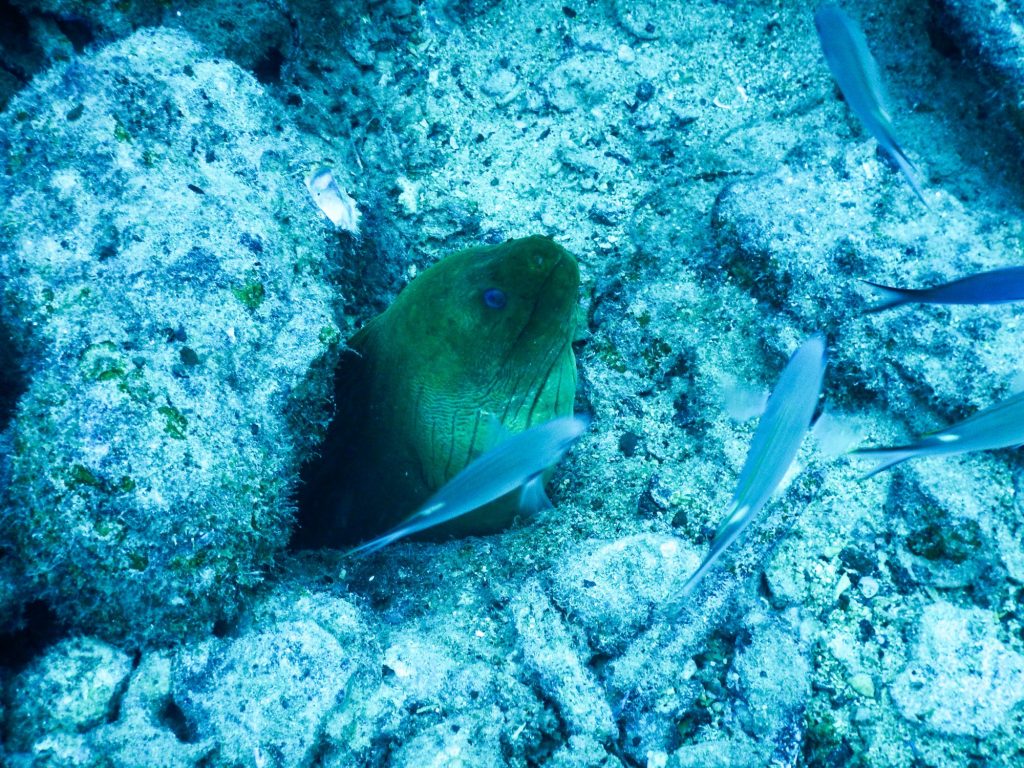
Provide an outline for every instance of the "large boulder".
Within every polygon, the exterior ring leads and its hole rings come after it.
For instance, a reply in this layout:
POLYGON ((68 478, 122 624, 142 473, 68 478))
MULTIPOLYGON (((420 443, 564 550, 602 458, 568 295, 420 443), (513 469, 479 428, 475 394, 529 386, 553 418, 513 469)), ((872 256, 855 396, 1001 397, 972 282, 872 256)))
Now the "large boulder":
POLYGON ((206 629, 235 611, 241 597, 288 539, 294 479, 322 424, 338 334, 324 262, 324 226, 295 169, 296 159, 310 156, 254 79, 232 63, 210 59, 187 35, 165 30, 143 30, 118 43, 49 71, 16 97, 0 120, 3 172, 0 176, 0 277, 3 321, 29 374, 15 414, 6 518, 15 559, 65 622, 108 638, 159 642, 206 629))

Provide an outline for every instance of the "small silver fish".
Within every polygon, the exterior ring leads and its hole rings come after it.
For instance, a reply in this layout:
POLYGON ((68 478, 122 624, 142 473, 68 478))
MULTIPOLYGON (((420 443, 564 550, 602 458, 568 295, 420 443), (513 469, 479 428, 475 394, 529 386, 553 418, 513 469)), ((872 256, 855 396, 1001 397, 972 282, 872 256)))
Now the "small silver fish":
POLYGON ((786 476, 808 431, 822 387, 826 362, 825 342, 821 334, 815 334, 805 341, 792 356, 784 369, 768 402, 754 435, 736 489, 724 520, 717 531, 709 552, 699 567, 689 578, 681 590, 684 597, 690 593, 722 554, 752 522, 786 476))
POLYGON ((849 107, 885 151, 891 156, 907 179, 919 200, 928 207, 917 177, 918 172, 897 141, 891 121, 884 105, 884 95, 879 68, 869 49, 863 32, 853 20, 838 7, 827 5, 819 8, 815 13, 814 20, 825 59, 849 107))
POLYGON ((455 519, 521 488, 519 505, 526 515, 551 506, 544 492, 544 472, 559 462, 590 424, 585 416, 576 415, 557 418, 514 435, 479 456, 438 490, 420 509, 390 531, 351 550, 350 555, 366 555, 377 551, 399 539, 455 519))
POLYGON ((908 459, 926 457, 952 455, 968 452, 1016 447, 1024 444, 1024 392, 1020 392, 979 412, 944 430, 924 436, 905 446, 864 448, 851 452, 855 455, 879 459, 879 463, 865 475, 864 480, 908 459))
POLYGON ((868 281, 862 281, 881 293, 883 301, 870 307, 866 312, 877 312, 910 303, 949 304, 998 304, 1024 300, 1024 267, 1010 267, 983 272, 946 283, 922 289, 906 289, 887 286, 868 281))

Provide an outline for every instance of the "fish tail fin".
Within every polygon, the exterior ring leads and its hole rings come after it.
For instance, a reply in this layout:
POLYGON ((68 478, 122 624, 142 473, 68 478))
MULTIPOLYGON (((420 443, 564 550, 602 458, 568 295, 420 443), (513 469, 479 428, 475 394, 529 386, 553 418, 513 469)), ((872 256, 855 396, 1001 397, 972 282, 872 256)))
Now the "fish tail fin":
POLYGON ((915 289, 903 289, 887 286, 870 281, 864 280, 861 281, 872 288, 880 295, 881 301, 868 307, 864 313, 876 313, 914 301, 916 293, 915 289))
POLYGON ((702 562, 698 568, 687 580, 680 589, 679 598, 684 599, 689 597, 718 558, 717 554, 702 562))
POLYGON ((918 450, 911 447, 897 447, 895 448, 870 448, 854 450, 852 455, 875 459, 879 462, 859 479, 865 480, 918 455, 918 450))
POLYGON ((708 553, 697 569, 687 580, 680 589, 680 597, 684 599, 688 597, 699 584, 729 546, 736 540, 752 519, 751 509, 749 505, 739 505, 734 502, 725 516, 716 533, 708 553))
POLYGON ((374 553, 384 548, 395 541, 403 537, 406 533, 405 529, 400 529, 381 536, 359 545, 348 551, 345 555, 346 558, 362 558, 374 553))
POLYGON ((439 502, 427 505, 407 518, 399 525, 378 537, 357 546, 347 552, 345 557, 363 557, 374 553, 386 547, 396 541, 430 527, 430 523, 423 524, 424 519, 429 520, 431 515, 435 515, 444 505, 439 502))
POLYGON ((916 196, 929 212, 931 207, 923 194, 923 191, 919 181, 919 171, 902 149, 895 141, 892 140, 888 148, 889 153, 912 188, 916 196))

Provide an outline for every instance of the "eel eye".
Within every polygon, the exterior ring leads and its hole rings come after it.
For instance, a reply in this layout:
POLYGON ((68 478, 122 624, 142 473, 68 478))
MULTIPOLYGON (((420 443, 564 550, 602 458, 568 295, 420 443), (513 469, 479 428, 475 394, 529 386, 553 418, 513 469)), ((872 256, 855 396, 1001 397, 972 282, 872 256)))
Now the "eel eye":
POLYGON ((492 309, 501 309, 505 307, 507 300, 505 293, 501 290, 497 288, 489 288, 483 292, 483 301, 486 306, 492 309))

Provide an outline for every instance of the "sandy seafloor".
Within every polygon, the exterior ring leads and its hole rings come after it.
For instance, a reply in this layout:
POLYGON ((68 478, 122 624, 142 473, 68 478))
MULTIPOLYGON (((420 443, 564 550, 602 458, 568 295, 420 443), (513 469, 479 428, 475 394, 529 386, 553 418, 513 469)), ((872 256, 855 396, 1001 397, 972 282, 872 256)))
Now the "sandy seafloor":
POLYGON ((1020 307, 913 307, 864 316, 873 295, 858 279, 918 287, 1021 261, 1021 51, 1016 4, 847 1, 880 61, 898 137, 921 171, 927 210, 838 97, 805 2, 496 2, 489 0, 230 2, 7 0, 1 4, 0 275, 4 337, 1 577, 3 763, 12 766, 937 766, 1024 766, 1023 461, 1014 450, 916 461, 862 482, 868 463, 842 453, 857 444, 892 444, 955 422, 1024 386, 1020 307), (329 551, 287 551, 298 465, 317 452, 332 367, 344 341, 426 266, 457 249, 538 233, 550 235, 579 257, 586 328, 575 347, 581 376, 576 405, 593 423, 548 486, 556 508, 501 535, 436 544, 404 542, 358 562, 329 551), (802 446, 798 473, 692 598, 678 600, 727 505, 757 422, 752 409, 802 339, 820 329, 830 346, 821 429, 802 446), (311 202, 303 180, 326 164, 363 211, 358 236, 334 229, 311 202))

